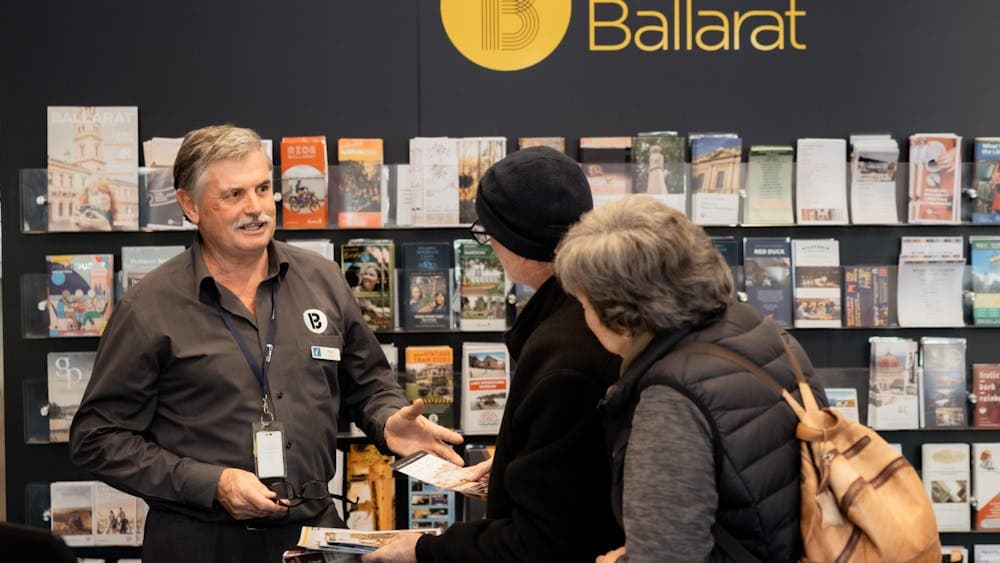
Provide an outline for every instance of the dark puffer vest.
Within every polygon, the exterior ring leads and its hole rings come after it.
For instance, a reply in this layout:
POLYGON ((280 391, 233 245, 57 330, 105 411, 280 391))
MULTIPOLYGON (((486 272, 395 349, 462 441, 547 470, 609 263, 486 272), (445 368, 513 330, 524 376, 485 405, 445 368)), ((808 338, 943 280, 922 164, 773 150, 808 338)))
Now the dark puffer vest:
MULTIPOLYGON (((799 526, 800 499, 800 444, 795 435, 797 418, 783 400, 753 376, 730 362, 711 356, 682 354, 667 358, 668 353, 689 342, 711 342, 743 355, 760 365, 798 398, 794 377, 781 338, 796 355, 807 379, 812 375, 812 366, 801 347, 793 338, 746 304, 735 303, 716 321, 698 330, 685 329, 656 336, 634 360, 618 383, 610 389, 602 404, 613 460, 612 505, 619 523, 623 524, 622 511, 623 477, 634 410, 643 389, 651 385, 667 385, 691 400, 705 417, 712 431, 716 478, 719 500, 715 521, 762 561, 795 561, 802 550, 799 526)), ((717 544, 710 560, 728 560, 717 544)), ((818 401, 825 405, 825 395, 811 382, 818 401)), ((681 511, 684 507, 664 507, 681 511)))

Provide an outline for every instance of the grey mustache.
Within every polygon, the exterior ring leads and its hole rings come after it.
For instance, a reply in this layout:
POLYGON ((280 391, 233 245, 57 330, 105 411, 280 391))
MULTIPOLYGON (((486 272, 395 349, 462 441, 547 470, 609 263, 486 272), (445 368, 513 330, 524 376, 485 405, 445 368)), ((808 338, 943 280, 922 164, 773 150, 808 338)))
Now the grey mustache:
POLYGON ((266 225, 273 222, 273 218, 267 214, 263 213, 258 215, 239 219, 233 226, 234 229, 239 229, 251 224, 258 223, 266 225))

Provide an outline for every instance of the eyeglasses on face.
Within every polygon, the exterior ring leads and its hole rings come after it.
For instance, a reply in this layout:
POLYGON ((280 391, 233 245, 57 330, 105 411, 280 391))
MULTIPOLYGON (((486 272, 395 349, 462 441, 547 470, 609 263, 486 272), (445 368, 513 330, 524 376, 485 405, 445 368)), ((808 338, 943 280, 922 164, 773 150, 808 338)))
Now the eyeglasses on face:
POLYGON ((277 481, 268 487, 277 494, 279 500, 287 501, 286 506, 293 507, 312 500, 337 499, 347 508, 349 506, 357 506, 358 500, 351 500, 343 496, 329 492, 327 483, 319 480, 312 480, 304 483, 300 489, 296 491, 293 485, 285 481, 277 481))
POLYGON ((472 224, 470 228, 470 232, 475 241, 480 245, 485 245, 491 240, 491 236, 484 227, 478 220, 472 224))

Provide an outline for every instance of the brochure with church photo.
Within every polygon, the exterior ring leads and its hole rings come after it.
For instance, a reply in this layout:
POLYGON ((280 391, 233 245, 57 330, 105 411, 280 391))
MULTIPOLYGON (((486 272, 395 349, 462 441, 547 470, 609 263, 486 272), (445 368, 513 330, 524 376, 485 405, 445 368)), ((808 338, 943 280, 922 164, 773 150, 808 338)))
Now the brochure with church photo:
POLYGON ((917 342, 911 339, 892 337, 871 337, 869 340, 871 348, 869 371, 868 425, 875 430, 919 429, 919 384, 917 374, 917 342))
POLYGON ((49 106, 47 110, 48 127, 47 132, 49 189, 46 198, 49 231, 91 231, 138 230, 138 108, 134 106, 49 106))
POLYGON ((734 225, 739 222, 740 200, 739 192, 742 184, 741 166, 742 140, 736 133, 691 133, 689 137, 691 152, 691 218, 694 223, 700 225, 734 225))

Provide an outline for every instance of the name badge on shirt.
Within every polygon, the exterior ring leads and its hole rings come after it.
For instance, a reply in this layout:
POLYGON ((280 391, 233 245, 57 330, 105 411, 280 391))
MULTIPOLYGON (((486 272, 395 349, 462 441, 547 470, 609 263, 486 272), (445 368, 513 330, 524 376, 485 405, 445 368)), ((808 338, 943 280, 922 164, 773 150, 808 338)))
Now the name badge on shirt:
POLYGON ((311 346, 311 357, 315 359, 331 361, 339 361, 341 356, 339 348, 319 346, 311 346))

